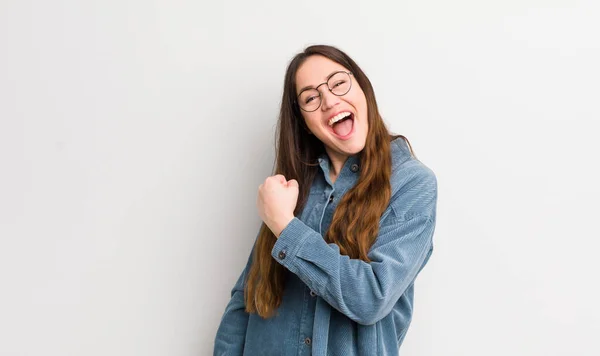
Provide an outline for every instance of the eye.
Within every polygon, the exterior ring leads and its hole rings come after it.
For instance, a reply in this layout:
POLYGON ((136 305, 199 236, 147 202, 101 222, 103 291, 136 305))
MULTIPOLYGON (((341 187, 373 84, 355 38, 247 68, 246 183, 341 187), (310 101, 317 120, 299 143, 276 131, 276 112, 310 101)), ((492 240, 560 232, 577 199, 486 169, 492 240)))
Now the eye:
POLYGON ((306 97, 305 103, 307 104, 316 99, 316 96, 311 96, 307 98, 306 97))
POLYGON ((337 87, 346 83, 346 81, 345 80, 342 80, 335 82, 333 86, 333 88, 337 87))

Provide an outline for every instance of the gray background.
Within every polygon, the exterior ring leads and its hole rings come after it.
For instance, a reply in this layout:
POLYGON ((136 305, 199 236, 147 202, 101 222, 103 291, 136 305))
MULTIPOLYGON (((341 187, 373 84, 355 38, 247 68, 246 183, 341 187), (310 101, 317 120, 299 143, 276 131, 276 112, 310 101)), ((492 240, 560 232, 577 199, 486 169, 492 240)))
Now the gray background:
POLYGON ((600 85, 600 7, 597 1, 550 0, 472 1, 468 0, 296 2, 274 1, 29 1, 1 0, 0 15, 0 355, 101 355, 186 356, 211 354, 213 339, 230 291, 246 261, 260 222, 255 207, 257 187, 272 171, 274 132, 286 64, 295 53, 310 43, 331 43, 350 53, 372 80, 384 119, 392 131, 408 136, 420 159, 435 171, 440 182, 435 254, 417 282, 414 320, 403 347, 403 355, 481 356, 510 355, 600 355, 597 338, 600 327, 598 271, 600 177, 598 136, 600 85))

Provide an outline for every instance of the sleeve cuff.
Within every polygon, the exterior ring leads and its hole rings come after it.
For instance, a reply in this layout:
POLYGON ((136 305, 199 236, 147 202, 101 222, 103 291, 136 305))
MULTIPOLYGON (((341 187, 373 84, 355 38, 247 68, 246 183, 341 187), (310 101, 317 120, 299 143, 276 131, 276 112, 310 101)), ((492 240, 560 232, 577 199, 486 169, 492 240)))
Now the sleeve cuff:
POLYGON ((291 271, 295 273, 293 260, 296 260, 298 252, 310 234, 313 230, 298 218, 294 217, 286 227, 282 231, 271 252, 272 257, 278 262, 291 271))

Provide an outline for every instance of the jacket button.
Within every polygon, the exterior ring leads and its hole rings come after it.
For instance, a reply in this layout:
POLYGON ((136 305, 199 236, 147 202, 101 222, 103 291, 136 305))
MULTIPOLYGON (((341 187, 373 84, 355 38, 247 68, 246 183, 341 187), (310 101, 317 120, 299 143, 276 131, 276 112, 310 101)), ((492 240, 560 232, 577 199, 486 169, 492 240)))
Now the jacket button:
POLYGON ((329 201, 330 203, 333 202, 334 198, 334 195, 332 195, 329 197, 329 201))
POLYGON ((279 259, 284 259, 286 256, 286 252, 285 250, 281 250, 278 255, 279 259))
POLYGON ((310 293, 311 296, 314 297, 316 296, 316 293, 315 292, 311 290, 310 293))
POLYGON ((310 345, 311 344, 311 340, 308 336, 304 341, 306 345, 310 345))
POLYGON ((352 164, 351 166, 351 170, 352 172, 356 172, 360 169, 359 168, 358 164, 352 164))

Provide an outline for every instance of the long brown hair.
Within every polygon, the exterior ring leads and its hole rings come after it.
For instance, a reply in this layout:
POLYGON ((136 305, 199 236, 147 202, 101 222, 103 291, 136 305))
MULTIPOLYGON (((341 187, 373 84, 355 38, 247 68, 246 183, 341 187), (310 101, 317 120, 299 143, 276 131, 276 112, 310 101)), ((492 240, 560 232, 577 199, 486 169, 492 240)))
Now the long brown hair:
MULTIPOLYGON (((361 165, 360 173, 357 183, 343 196, 336 209, 330 226, 325 236, 326 242, 337 244, 342 254, 369 262, 367 254, 378 234, 380 217, 388 205, 391 193, 390 179, 391 173, 390 141, 399 137, 406 139, 403 135, 391 135, 379 113, 372 85, 367 77, 357 64, 347 55, 335 47, 324 45, 314 45, 297 54, 289 64, 285 75, 283 95, 276 133, 276 158, 274 174, 282 174, 288 179, 297 179, 299 186, 299 196, 294 215, 298 216, 303 210, 313 180, 318 171, 317 157, 325 150, 323 143, 314 135, 309 134, 299 107, 296 101, 296 73, 301 64, 310 56, 320 55, 338 63, 351 72, 366 96, 368 116, 368 131, 365 147, 358 155, 361 165)), ((250 270, 247 277, 245 292, 246 312, 256 313, 264 318, 272 317, 281 303, 286 279, 286 269, 271 257, 271 252, 277 238, 263 222, 260 229, 254 248, 250 270)))

